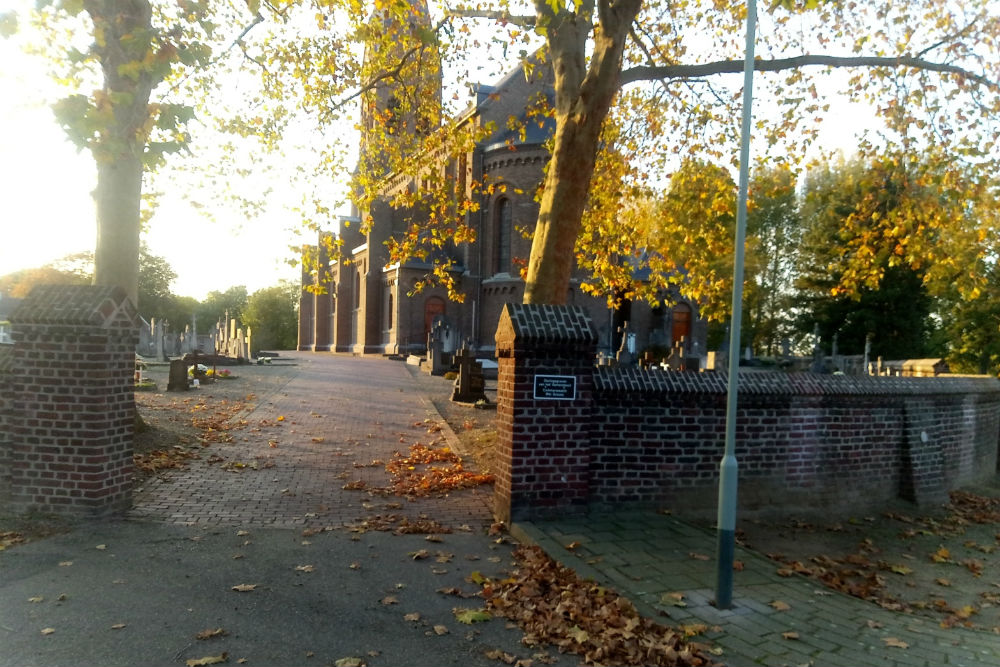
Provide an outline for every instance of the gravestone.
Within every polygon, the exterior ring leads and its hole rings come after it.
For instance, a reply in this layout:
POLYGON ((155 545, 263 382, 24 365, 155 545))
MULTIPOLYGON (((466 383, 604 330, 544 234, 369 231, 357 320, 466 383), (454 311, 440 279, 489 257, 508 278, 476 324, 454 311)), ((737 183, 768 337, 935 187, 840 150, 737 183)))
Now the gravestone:
POLYGON ((451 400, 457 402, 475 402, 486 399, 485 390, 485 382, 481 365, 467 348, 463 347, 455 356, 454 360, 458 367, 458 375, 456 379, 451 400))
POLYGON ((187 391, 189 387, 188 383, 187 362, 183 359, 175 359, 170 362, 167 391, 187 391))
POLYGON ((450 366, 445 354, 445 345, 450 327, 441 315, 437 315, 428 334, 427 349, 427 355, 428 363, 425 370, 432 375, 437 376, 442 375, 449 370, 450 366))
POLYGON ((635 334, 630 331, 628 320, 618 330, 622 335, 621 344, 616 356, 618 364, 622 366, 630 366, 635 363, 634 350, 634 342, 635 334))

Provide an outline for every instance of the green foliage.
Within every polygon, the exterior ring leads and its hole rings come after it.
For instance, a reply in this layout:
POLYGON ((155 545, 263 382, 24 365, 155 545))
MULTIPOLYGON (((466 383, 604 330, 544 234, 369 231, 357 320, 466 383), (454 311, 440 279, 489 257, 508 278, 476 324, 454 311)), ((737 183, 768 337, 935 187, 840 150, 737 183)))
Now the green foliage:
POLYGON ((229 318, 238 318, 243 320, 243 314, 248 304, 248 293, 245 286, 233 286, 222 292, 218 291, 210 291, 197 309, 197 317, 199 324, 199 330, 207 331, 218 322, 223 321, 228 312, 229 318))
POLYGON ((261 289, 250 295, 241 321, 251 328, 252 335, 253 354, 263 350, 286 350, 295 349, 297 341, 298 317, 297 313, 300 290, 299 285, 284 281, 277 286, 261 289))

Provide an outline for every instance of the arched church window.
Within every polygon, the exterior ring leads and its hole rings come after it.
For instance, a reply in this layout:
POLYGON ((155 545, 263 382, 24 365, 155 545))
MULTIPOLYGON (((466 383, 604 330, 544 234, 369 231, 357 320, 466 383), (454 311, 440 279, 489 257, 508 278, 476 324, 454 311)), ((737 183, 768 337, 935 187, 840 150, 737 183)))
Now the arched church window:
POLYGON ((511 246, 512 224, 512 207, 510 199, 504 198, 498 201, 495 219, 496 228, 495 237, 496 241, 495 262, 495 273, 509 273, 511 268, 511 246))

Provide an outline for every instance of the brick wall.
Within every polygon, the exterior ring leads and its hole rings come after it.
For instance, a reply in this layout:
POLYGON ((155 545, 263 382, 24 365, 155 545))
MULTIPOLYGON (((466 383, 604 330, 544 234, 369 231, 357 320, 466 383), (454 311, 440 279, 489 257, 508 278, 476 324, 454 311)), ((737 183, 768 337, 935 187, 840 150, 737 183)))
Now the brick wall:
POLYGON ((6 461, 9 510, 15 514, 37 511, 75 515, 97 515, 126 508, 130 504, 134 421, 134 350, 138 332, 134 308, 121 289, 95 286, 39 286, 10 314, 14 344, 0 364, 0 429, 7 441, 1 440, 0 466, 6 461))
MULTIPOLYGON (((593 343, 583 327, 567 330, 564 320, 573 308, 518 306, 504 315, 497 333, 498 352, 502 349, 498 387, 498 428, 505 463, 497 485, 498 514, 501 518, 542 516, 555 505, 562 511, 578 511, 589 506, 648 505, 695 511, 714 509, 717 498, 718 467, 723 452, 726 412, 726 376, 713 373, 688 373, 593 367, 593 343), (532 375, 551 369, 577 376, 584 390, 572 404, 531 400, 532 375), (544 493, 565 463, 574 475, 574 493, 554 499, 544 493), (566 458, 567 447, 553 436, 564 432, 573 433, 573 459, 566 458), (562 343, 543 344, 548 328, 560 333, 562 343), (549 360, 555 354, 561 366, 549 360)), ((741 372, 736 431, 740 505, 743 510, 861 508, 901 496, 924 505, 944 501, 949 489, 995 475, 1000 434, 1000 382, 991 378, 883 378, 741 372)))

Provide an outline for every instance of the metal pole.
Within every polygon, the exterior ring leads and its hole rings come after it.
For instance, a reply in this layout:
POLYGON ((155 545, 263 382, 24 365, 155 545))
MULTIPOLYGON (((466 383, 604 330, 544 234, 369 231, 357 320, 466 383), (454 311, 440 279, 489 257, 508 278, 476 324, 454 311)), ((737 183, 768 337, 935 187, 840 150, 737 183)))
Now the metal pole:
POLYGON ((732 607, 738 467, 735 451, 735 435, 741 332, 745 239, 749 162, 749 148, 752 107, 752 92, 756 11, 755 0, 747 0, 746 44, 739 177, 739 185, 734 252, 734 269, 728 376, 725 451, 720 467, 720 477, 717 528, 718 532, 716 606, 721 609, 728 609, 732 607))

